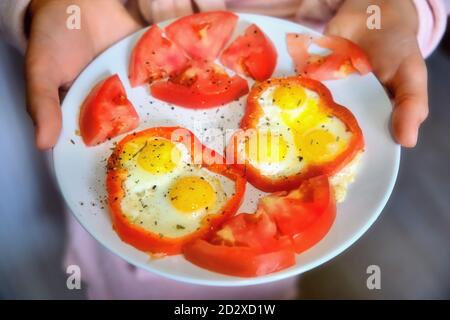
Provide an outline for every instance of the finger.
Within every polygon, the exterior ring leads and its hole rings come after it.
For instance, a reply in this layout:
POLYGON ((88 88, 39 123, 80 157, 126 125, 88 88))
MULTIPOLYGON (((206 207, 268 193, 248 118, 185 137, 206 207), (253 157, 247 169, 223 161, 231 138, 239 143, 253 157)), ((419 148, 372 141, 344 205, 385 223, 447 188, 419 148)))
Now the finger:
POLYGON ((340 17, 334 17, 327 23, 323 31, 323 34, 328 36, 329 35, 339 35, 343 37, 341 30, 340 32, 339 24, 340 26, 338 19, 340 17))
POLYGON ((35 127, 35 132, 36 144, 39 149, 49 149, 55 145, 61 129, 61 116, 60 103, 58 94, 58 90, 60 83, 58 73, 58 68, 54 65, 54 61, 42 51, 38 54, 34 46, 30 43, 29 49, 27 53, 26 66, 27 107, 28 112, 33 120, 35 127))
POLYGON ((417 144, 419 128, 428 115, 427 71, 425 63, 418 49, 417 52, 406 58, 400 65, 392 80, 388 84, 394 95, 394 109, 392 119, 393 131, 394 137, 398 143, 405 147, 413 147, 417 144))
POLYGON ((346 8, 345 1, 338 11, 330 20, 326 25, 323 31, 323 34, 328 36, 329 35, 339 36, 345 38, 355 41, 357 37, 355 36, 361 33, 361 29, 366 26, 366 21, 365 8, 364 11, 352 8, 346 8), (353 23, 347 23, 350 19, 353 23), (364 14, 361 14, 362 11, 364 14))

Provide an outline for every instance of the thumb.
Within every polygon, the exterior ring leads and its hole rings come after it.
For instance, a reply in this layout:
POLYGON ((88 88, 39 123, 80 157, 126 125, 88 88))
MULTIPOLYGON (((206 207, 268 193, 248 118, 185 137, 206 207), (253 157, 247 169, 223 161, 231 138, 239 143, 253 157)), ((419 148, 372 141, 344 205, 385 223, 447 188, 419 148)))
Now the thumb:
POLYGON ((58 90, 61 83, 60 69, 56 66, 54 61, 44 48, 40 48, 30 42, 26 57, 26 80, 27 102, 27 109, 35 125, 35 135, 37 147, 42 150, 51 148, 56 144, 61 128, 61 114, 58 90))
POLYGON ((428 115, 427 69, 425 63, 418 49, 418 51, 404 59, 388 85, 394 96, 394 109, 392 117, 393 133, 396 141, 405 147, 414 147, 417 143, 419 127, 428 115))

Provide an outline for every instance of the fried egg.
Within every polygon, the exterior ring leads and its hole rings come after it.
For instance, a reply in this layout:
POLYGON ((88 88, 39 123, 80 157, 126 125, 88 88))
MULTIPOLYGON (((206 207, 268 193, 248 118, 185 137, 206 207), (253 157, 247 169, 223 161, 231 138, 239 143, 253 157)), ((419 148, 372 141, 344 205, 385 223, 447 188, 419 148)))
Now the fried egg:
POLYGON ((267 144, 262 148, 279 148, 279 158, 267 158, 263 156, 274 152, 263 152, 258 159, 247 158, 252 165, 260 170, 262 174, 274 177, 288 176, 297 173, 310 164, 318 165, 333 160, 346 148, 351 138, 351 132, 347 131, 346 126, 340 119, 328 113, 326 109, 322 107, 320 98, 316 92, 295 84, 270 86, 260 94, 258 101, 264 115, 260 117, 256 130, 266 136, 279 137, 278 143, 267 144))
POLYGON ((282 190, 287 187, 291 188, 304 177, 308 177, 315 174, 331 174, 330 178, 336 191, 336 199, 341 202, 345 197, 347 187, 354 178, 360 157, 354 157, 355 153, 362 153, 364 144, 361 131, 350 112, 341 106, 335 105, 321 84, 308 79, 293 77, 289 78, 271 79, 253 87, 250 93, 248 109, 241 125, 245 130, 244 135, 245 139, 237 138, 232 146, 236 150, 240 164, 244 160, 246 165, 251 169, 248 181, 261 190, 272 192, 282 190), (341 172, 336 172, 336 168, 340 168, 341 172))
POLYGON ((138 137, 127 142, 123 148, 120 158, 121 167, 126 170, 127 176, 121 185, 125 193, 121 201, 121 208, 124 215, 135 224, 162 237, 176 238, 195 232, 207 221, 209 215, 220 213, 222 209, 234 192, 234 181, 194 163, 187 147, 182 143, 178 143, 164 138, 147 136, 148 137, 138 137))

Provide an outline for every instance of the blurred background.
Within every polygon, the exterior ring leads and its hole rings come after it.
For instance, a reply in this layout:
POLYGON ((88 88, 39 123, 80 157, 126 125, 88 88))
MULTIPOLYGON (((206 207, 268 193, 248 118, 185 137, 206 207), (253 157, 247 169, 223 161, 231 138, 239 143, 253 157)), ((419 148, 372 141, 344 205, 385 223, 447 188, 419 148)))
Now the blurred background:
MULTIPOLYGON (((440 46, 427 61, 429 73, 430 117, 423 126, 418 146, 411 150, 403 150, 399 174, 395 189, 381 216, 363 237, 341 255, 318 268, 304 274, 299 282, 300 294, 298 298, 319 299, 450 299, 450 75, 450 29, 440 46), (366 286, 366 267, 373 264, 381 267, 381 290, 368 290, 366 286)), ((0 284, 0 299, 82 299, 86 296, 84 290, 68 290, 66 286, 66 276, 61 263, 65 241, 64 206, 47 165, 46 155, 37 151, 34 146, 32 124, 25 111, 22 56, 0 39, 0 284)))

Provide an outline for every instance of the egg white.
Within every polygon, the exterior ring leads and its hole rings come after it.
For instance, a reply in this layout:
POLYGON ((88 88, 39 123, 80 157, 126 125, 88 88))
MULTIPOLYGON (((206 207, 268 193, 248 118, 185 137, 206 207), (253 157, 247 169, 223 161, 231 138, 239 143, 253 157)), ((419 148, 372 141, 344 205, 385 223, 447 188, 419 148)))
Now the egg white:
POLYGON ((364 151, 360 151, 345 167, 330 178, 330 182, 334 189, 335 200, 339 203, 344 202, 346 198, 349 185, 354 182, 361 163, 361 158, 364 151))
MULTIPOLYGON (((272 129, 269 127, 258 127, 258 133, 269 132, 273 135, 276 134, 282 137, 286 141, 287 147, 287 152, 284 158, 276 162, 258 161, 249 157, 246 159, 249 163, 260 171, 262 175, 268 176, 276 178, 281 178, 295 174, 301 170, 306 164, 304 161, 299 159, 299 154, 295 146, 294 137, 291 131, 288 127, 280 127, 276 129, 272 129)), ((245 144, 240 144, 238 150, 239 154, 245 154, 245 144)))

